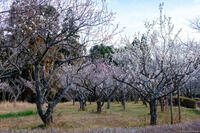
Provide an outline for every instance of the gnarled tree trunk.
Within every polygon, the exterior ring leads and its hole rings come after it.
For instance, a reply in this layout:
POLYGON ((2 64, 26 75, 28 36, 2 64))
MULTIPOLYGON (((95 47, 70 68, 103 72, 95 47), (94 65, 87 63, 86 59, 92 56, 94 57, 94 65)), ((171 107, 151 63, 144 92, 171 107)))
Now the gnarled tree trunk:
POLYGON ((44 112, 42 105, 40 102, 35 103, 37 104, 37 107, 38 113, 41 119, 45 125, 46 126, 51 125, 53 122, 53 115, 52 117, 53 111, 53 106, 50 104, 49 104, 46 112, 44 112))
POLYGON ((68 90, 70 86, 70 84, 67 80, 66 86, 62 91, 60 95, 52 102, 47 102, 46 103, 48 103, 48 106, 46 111, 44 110, 43 105, 45 103, 45 99, 44 91, 41 91, 47 89, 48 84, 45 84, 44 88, 40 88, 40 85, 41 81, 40 83, 39 72, 39 66, 37 65, 35 65, 35 80, 36 92, 37 96, 36 103, 38 113, 41 119, 45 125, 46 126, 51 125, 49 124, 53 123, 53 110, 57 103, 58 104, 64 96, 68 90))

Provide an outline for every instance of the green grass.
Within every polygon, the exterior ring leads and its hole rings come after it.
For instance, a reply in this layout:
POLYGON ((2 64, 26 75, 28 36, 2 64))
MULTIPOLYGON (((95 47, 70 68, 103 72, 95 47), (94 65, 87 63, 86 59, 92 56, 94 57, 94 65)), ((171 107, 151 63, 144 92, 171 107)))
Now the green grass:
POLYGON ((13 117, 22 117, 26 116, 35 115, 36 113, 36 111, 28 110, 26 111, 15 113, 10 113, 4 114, 0 114, 0 119, 3 119, 13 117))

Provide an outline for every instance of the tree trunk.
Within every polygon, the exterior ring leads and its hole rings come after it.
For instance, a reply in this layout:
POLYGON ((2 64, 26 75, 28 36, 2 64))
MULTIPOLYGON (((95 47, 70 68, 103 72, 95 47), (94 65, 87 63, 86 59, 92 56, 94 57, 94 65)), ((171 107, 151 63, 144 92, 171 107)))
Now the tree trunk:
POLYGON ((149 104, 150 106, 150 113, 151 117, 150 122, 151 125, 156 125, 157 116, 156 111, 157 106, 156 101, 157 100, 152 100, 152 102, 151 100, 149 104))
POLYGON ((147 108, 148 107, 146 102, 142 97, 141 99, 143 103, 143 106, 144 104, 147 108))
POLYGON ((118 104, 120 103, 120 99, 118 95, 116 99, 116 100, 118 104))
POLYGON ((170 96, 167 96, 165 101, 164 99, 164 105, 165 103, 164 109, 166 112, 169 108, 170 100, 170 96))
POLYGON ((161 111, 162 112, 164 112, 164 98, 163 98, 159 99, 159 100, 161 111))
POLYGON ((80 109, 81 111, 85 111, 85 104, 84 100, 79 100, 80 105, 80 109))
POLYGON ((117 101, 115 95, 112 99, 114 103, 115 102, 117 101))
POLYGON ((137 104, 139 99, 138 95, 135 94, 133 99, 135 104, 137 104))
POLYGON ((170 95, 170 107, 171 119, 171 124, 173 124, 173 105, 172 92, 170 95))
POLYGON ((110 109, 110 104, 111 100, 109 99, 108 98, 107 105, 107 109, 110 109))
POLYGON ((45 125, 46 126, 51 125, 49 124, 53 123, 53 115, 52 117, 53 110, 54 105, 53 107, 53 105, 49 103, 47 109, 47 110, 45 113, 43 107, 43 101, 42 103, 43 99, 44 99, 42 94, 41 91, 39 84, 40 84, 39 77, 39 69, 37 65, 35 65, 35 74, 34 72, 35 76, 36 92, 37 93, 36 104, 38 113, 41 119, 45 125))
POLYGON ((178 87, 178 107, 179 119, 179 124, 181 121, 181 108, 180 95, 180 89, 178 87))
POLYGON ((101 102, 98 101, 97 104, 97 113, 101 113, 101 109, 102 107, 101 102))
POLYGON ((16 107, 17 98, 15 96, 14 101, 14 107, 16 107))
POLYGON ((53 122, 53 114, 52 116, 53 112, 53 107, 50 107, 50 105, 48 105, 48 108, 45 114, 42 108, 42 104, 38 103, 37 102, 37 107, 38 113, 41 119, 45 125, 46 126, 48 126, 52 124, 53 122))
POLYGON ((41 81, 40 83, 39 72, 39 68, 38 64, 35 64, 35 73, 34 71, 35 77, 35 87, 37 96, 36 101, 37 110, 40 117, 45 125, 46 126, 51 125, 49 124, 53 123, 53 110, 57 103, 58 104, 64 96, 67 91, 70 87, 70 85, 67 80, 67 84, 66 88, 63 89, 60 95, 60 96, 55 99, 55 101, 51 102, 52 103, 48 102, 48 106, 46 112, 45 112, 43 108, 44 100, 45 99, 44 94, 42 90, 43 89, 47 89, 48 84, 44 84, 44 88, 41 89, 40 86, 41 81))
POLYGON ((46 126, 48 126, 52 124, 53 122, 53 114, 52 116, 53 112, 53 111, 48 112, 48 110, 45 114, 45 118, 44 116, 45 121, 44 122, 46 126))
POLYGON ((121 99, 122 107, 123 105, 123 110, 127 109, 126 108, 126 104, 125 106, 126 102, 126 99, 124 90, 122 90, 121 93, 122 98, 121 99))
POLYGON ((134 103, 137 104, 139 99, 137 95, 135 95, 134 99, 134 103))
POLYGON ((75 96, 73 96, 73 105, 75 105, 75 96))
POLYGON ((6 94, 3 90, 2 95, 2 101, 5 102, 6 102, 6 94))

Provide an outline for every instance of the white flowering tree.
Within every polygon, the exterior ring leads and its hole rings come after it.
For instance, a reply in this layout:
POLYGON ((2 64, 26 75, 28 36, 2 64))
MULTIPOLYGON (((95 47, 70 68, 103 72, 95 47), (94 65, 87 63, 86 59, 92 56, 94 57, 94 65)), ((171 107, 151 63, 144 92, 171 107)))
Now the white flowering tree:
POLYGON ((197 60, 199 56, 199 51, 197 50, 198 46, 193 43, 183 43, 179 40, 178 35, 180 31, 176 33, 174 31, 174 27, 171 23, 171 18, 166 18, 168 17, 162 15, 162 5, 160 5, 161 17, 151 23, 145 23, 146 33, 139 37, 136 37, 132 43, 128 40, 125 41, 126 47, 120 53, 120 51, 114 55, 114 59, 122 68, 128 75, 127 81, 121 81, 116 77, 117 80, 124 83, 128 85, 133 89, 137 91, 144 100, 149 103, 150 111, 150 115, 151 117, 150 122, 151 126, 156 124, 157 116, 156 110, 157 104, 157 100, 168 95, 173 92, 177 90, 181 83, 185 82, 198 68, 198 64, 197 60))

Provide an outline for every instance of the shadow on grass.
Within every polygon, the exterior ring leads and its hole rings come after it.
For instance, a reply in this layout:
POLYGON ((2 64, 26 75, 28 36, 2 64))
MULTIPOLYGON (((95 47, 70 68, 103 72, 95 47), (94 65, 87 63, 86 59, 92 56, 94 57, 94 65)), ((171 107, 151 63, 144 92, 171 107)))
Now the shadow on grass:
POLYGON ((36 111, 28 110, 29 111, 25 111, 16 113, 14 113, 0 114, 0 119, 2 119, 14 117, 21 117, 33 115, 37 114, 37 112, 36 111))

